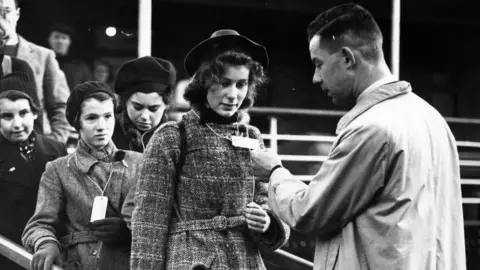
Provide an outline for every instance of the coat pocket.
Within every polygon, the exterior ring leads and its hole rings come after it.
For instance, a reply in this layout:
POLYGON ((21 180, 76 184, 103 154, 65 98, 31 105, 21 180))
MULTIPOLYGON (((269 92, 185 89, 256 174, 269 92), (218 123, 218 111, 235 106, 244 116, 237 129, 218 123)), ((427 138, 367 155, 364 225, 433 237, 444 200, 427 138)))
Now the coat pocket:
POLYGON ((79 270, 83 269, 79 254, 78 255, 77 245, 76 245, 67 249, 63 260, 63 268, 67 270, 79 270))

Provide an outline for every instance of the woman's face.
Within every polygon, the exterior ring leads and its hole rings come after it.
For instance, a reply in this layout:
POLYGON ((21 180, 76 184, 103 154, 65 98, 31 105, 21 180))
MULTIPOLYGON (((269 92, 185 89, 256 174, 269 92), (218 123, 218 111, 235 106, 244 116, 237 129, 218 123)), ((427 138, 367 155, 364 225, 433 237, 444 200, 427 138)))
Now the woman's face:
POLYGON ((160 123, 166 108, 166 105, 162 97, 157 93, 146 93, 136 92, 130 97, 126 103, 127 113, 129 118, 140 131, 144 132, 157 127, 160 123))
POLYGON ((213 86, 208 90, 207 97, 207 106, 221 116, 226 117, 230 117, 237 112, 246 96, 248 92, 248 86, 249 70, 246 66, 240 65, 242 66, 230 66, 225 73, 220 79, 219 84, 213 86))
POLYGON ((81 106, 81 113, 79 118, 80 128, 80 137, 92 148, 98 150, 102 149, 110 142, 114 129, 115 122, 114 115, 114 107, 113 100, 109 99, 102 101, 93 98, 89 98, 84 101, 81 106))
POLYGON ((33 130, 34 120, 37 119, 37 115, 32 112, 30 105, 28 100, 23 98, 13 101, 3 97, 0 101, 0 132, 5 138, 11 142, 16 143, 26 141, 30 135, 33 130))

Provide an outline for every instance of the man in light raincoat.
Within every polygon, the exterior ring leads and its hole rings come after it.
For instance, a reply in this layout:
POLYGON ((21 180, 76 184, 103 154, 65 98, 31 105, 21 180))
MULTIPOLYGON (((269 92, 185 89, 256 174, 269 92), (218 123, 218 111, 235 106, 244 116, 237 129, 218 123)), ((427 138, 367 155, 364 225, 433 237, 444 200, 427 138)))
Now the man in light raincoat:
POLYGON ((274 153, 261 150, 252 150, 252 157, 258 168, 270 174, 269 193, 269 206, 279 217, 293 228, 316 238, 315 269, 343 269, 347 270, 366 269, 415 269, 435 270, 466 269, 466 265, 459 162, 455 139, 443 117, 430 105, 413 93, 410 83, 394 78, 385 62, 382 47, 382 34, 371 13, 356 4, 345 4, 331 9, 321 14, 309 24, 308 33, 310 54, 315 67, 313 82, 319 84, 338 105, 350 105, 351 110, 338 122, 337 132, 338 136, 328 157, 309 185, 294 179, 288 170, 282 167, 280 158, 274 153))

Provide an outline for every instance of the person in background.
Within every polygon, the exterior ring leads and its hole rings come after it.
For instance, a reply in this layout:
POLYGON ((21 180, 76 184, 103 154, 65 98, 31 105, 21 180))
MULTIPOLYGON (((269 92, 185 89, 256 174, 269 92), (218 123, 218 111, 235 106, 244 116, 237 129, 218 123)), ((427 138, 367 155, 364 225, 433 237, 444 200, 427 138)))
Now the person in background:
POLYGON ((176 71, 172 63, 166 60, 149 56, 144 57, 132 60, 122 65, 117 74, 114 88, 120 99, 119 111, 116 117, 116 127, 112 139, 116 146, 121 149, 126 149, 143 153, 154 131, 163 123, 167 121, 165 112, 171 99, 172 93, 176 80, 176 71))
POLYGON ((252 158, 256 168, 270 174, 269 191, 269 205, 278 216, 295 230, 316 238, 314 269, 374 269, 435 270, 466 269, 465 245, 459 158, 456 141, 445 119, 429 104, 413 93, 410 83, 396 79, 386 64, 382 48, 383 38, 377 23, 369 11, 356 4, 342 4, 321 13, 308 25, 308 35, 310 55, 315 68, 313 79, 332 99, 334 104, 350 107, 350 111, 340 119, 337 128, 337 137, 327 158, 308 185, 294 178, 282 164, 280 157, 271 151, 252 150, 252 158))
POLYGON ((54 261, 66 269, 129 269, 131 234, 121 214, 121 208, 127 193, 136 181, 142 155, 132 151, 118 150, 111 140, 115 124, 114 115, 116 100, 114 93, 107 85, 101 82, 89 81, 76 86, 68 99, 66 116, 69 122, 81 135, 75 152, 51 162, 47 163, 45 172, 40 181, 36 210, 26 226, 22 238, 22 243, 28 251, 34 253, 31 265, 33 270, 49 269, 54 261), (65 231, 67 235, 58 235, 58 231, 65 231), (101 215, 93 219, 99 212, 101 215))
POLYGON ((178 122, 168 122, 156 130, 145 151, 141 173, 138 181, 132 220, 132 250, 131 269, 266 269, 258 249, 274 250, 282 246, 288 239, 289 228, 267 209, 266 184, 256 175, 251 165, 249 145, 236 144, 237 140, 250 138, 253 147, 262 147, 263 143, 259 129, 238 122, 242 111, 252 106, 259 87, 263 86, 267 79, 264 70, 268 64, 268 56, 265 48, 232 30, 220 30, 191 50, 185 60, 186 71, 194 78, 185 91, 185 98, 193 108, 178 122))
MULTIPOLYGON (((41 110, 29 94, 36 94, 36 86, 34 80, 25 73, 14 72, 0 78, 0 201, 0 214, 2 218, 0 225, 0 235, 16 243, 21 245, 21 237, 23 229, 35 210, 40 179, 42 174, 45 170, 46 163, 66 154, 65 146, 61 143, 37 133, 34 129, 34 123, 41 110)), ((6 258, 0 256, 0 269, 19 270, 23 268, 6 258)))
POLYGON ((93 61, 93 65, 92 69, 93 71, 92 75, 94 81, 98 81, 103 82, 110 86, 112 89, 113 81, 113 76, 110 64, 102 58, 98 58, 93 61))
POLYGON ((48 43, 51 49, 55 52, 57 61, 59 62, 60 67, 65 74, 69 88, 72 89, 78 84, 92 80, 92 73, 88 65, 82 60, 74 56, 72 50, 73 46, 77 40, 77 35, 72 27, 63 23, 56 23, 51 26, 48 38, 48 43))
POLYGON ((41 103, 43 111, 41 115, 43 118, 43 133, 61 142, 66 143, 70 132, 70 127, 65 117, 65 113, 66 101, 70 92, 64 73, 60 68, 53 51, 30 42, 17 34, 16 29, 17 23, 20 17, 20 10, 17 0, 0 0, 0 15, 8 40, 4 49, 4 54, 26 61, 31 67, 34 72, 36 85, 37 85, 38 97, 41 103))

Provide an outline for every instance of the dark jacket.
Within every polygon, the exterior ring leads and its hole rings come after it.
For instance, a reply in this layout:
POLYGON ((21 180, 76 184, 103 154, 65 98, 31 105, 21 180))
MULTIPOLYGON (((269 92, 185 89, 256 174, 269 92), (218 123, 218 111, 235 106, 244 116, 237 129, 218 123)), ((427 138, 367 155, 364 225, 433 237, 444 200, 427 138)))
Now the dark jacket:
MULTIPOLYGON (((28 162, 22 157, 14 144, 0 136, 0 216, 2 221, 0 223, 0 234, 16 243, 21 245, 21 238, 22 232, 28 220, 33 214, 35 210, 38 189, 41 176, 45 169, 46 163, 66 154, 65 146, 59 142, 41 135, 35 134, 36 138, 34 149, 34 157, 32 161, 28 162)), ((0 256, 0 269, 24 269, 5 258, 0 256)))

